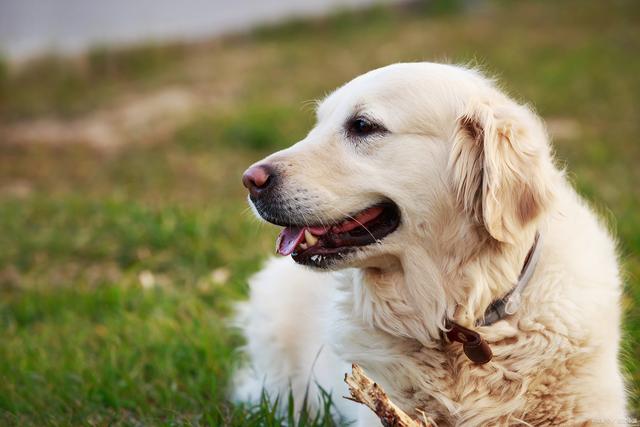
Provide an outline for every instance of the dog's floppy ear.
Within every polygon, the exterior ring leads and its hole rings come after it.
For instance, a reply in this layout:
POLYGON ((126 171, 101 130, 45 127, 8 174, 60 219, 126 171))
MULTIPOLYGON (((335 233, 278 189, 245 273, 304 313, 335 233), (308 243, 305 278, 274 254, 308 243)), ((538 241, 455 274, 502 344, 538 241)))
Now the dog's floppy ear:
POLYGON ((458 120, 449 165, 457 199, 466 211, 482 224, 494 239, 501 242, 513 243, 518 232, 533 222, 549 205, 551 196, 549 179, 552 169, 548 150, 547 137, 543 127, 536 115, 527 108, 508 101, 503 101, 499 106, 493 106, 488 103, 472 103, 458 120))

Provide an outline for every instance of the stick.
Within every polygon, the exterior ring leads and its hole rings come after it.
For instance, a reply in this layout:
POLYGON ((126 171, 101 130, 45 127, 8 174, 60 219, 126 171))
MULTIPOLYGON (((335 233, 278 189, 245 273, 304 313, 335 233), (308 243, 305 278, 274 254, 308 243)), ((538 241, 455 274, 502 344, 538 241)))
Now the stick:
POLYGON ((391 401, 381 387, 366 376, 364 372, 357 364, 352 364, 352 375, 346 374, 344 380, 349 387, 351 397, 344 398, 366 405, 380 418, 383 426, 388 427, 434 427, 435 425, 423 412, 421 420, 415 420, 409 416, 391 401))

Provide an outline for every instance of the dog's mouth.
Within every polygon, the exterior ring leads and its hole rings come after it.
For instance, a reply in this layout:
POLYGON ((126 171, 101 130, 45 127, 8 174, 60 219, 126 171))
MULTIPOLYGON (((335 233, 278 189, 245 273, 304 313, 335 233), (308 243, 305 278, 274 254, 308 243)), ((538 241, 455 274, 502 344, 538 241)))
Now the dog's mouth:
POLYGON ((302 226, 292 225, 286 226, 281 232, 276 242, 276 251, 283 256, 291 255, 297 263, 318 267, 327 267, 344 258, 349 253, 361 247, 380 242, 385 237, 393 232, 400 225, 400 215, 399 210, 393 202, 385 202, 370 207, 333 224, 329 225, 302 226))

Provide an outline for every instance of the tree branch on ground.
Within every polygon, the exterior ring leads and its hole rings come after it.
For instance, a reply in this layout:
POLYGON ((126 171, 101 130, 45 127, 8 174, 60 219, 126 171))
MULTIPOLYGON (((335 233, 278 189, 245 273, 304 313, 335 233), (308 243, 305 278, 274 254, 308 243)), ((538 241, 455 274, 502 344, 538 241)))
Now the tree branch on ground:
POLYGON ((435 423, 423 413, 420 419, 416 420, 408 415, 392 402, 380 386, 365 375, 364 371, 357 364, 353 364, 351 375, 345 373, 345 382, 349 387, 351 397, 344 398, 366 405, 380 418, 383 426, 388 427, 435 427, 435 423))

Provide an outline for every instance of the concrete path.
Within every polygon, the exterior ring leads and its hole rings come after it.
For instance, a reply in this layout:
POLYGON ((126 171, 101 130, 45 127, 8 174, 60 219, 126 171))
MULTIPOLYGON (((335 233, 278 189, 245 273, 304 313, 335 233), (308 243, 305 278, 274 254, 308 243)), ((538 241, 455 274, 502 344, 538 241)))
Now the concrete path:
POLYGON ((403 0, 107 0, 0 0, 0 52, 12 62, 50 51, 71 54, 80 52, 96 45, 122 45, 148 41, 191 40, 245 30, 259 24, 271 23, 298 16, 322 15, 339 8, 355 8, 373 4, 401 2, 403 0))

